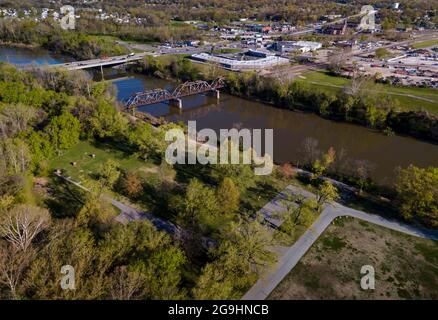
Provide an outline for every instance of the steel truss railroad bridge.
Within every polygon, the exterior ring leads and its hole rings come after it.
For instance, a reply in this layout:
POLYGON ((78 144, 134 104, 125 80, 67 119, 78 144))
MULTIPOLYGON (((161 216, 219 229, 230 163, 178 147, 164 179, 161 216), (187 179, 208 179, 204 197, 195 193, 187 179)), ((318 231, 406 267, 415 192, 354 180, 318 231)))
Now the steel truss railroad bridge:
POLYGON ((177 86, 171 93, 165 89, 156 89, 139 92, 133 94, 124 101, 125 109, 132 110, 139 106, 148 105, 168 101, 176 104, 180 108, 182 108, 182 103, 181 98, 183 97, 211 91, 216 92, 216 97, 219 98, 219 93, 218 89, 225 87, 225 81, 221 76, 210 83, 202 80, 190 82, 186 82, 177 86))

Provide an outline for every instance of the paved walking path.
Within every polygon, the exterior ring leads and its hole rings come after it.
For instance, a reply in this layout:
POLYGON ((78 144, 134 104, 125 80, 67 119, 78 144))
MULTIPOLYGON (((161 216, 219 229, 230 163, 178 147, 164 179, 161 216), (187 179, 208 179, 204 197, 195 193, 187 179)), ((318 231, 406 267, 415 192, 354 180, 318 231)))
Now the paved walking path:
MULTIPOLYGON (((307 231, 284 253, 276 264, 267 275, 263 277, 243 296, 242 300, 264 300, 278 285, 286 275, 290 272, 318 238, 322 234, 335 218, 342 216, 348 216, 353 217, 410 235, 434 240, 438 240, 438 231, 417 228, 394 220, 389 220, 380 216, 349 208, 337 203, 327 204, 319 217, 307 231)), ((290 194, 302 195, 306 197, 315 197, 315 195, 303 189, 290 185, 281 193, 264 207, 261 211, 267 221, 274 225, 279 226, 282 222, 275 217, 277 212, 282 210, 281 202, 290 194)))
MULTIPOLYGON (((135 220, 146 219, 150 221, 158 230, 166 232, 174 236, 180 236, 182 229, 178 226, 168 221, 159 218, 147 212, 142 212, 130 206, 124 204, 114 199, 104 195, 103 194, 102 199, 109 202, 119 209, 122 212, 114 219, 120 223, 124 223, 135 220)), ((80 183, 74 180, 69 177, 65 177, 60 174, 54 174, 64 180, 85 191, 89 192, 91 191, 80 183)))

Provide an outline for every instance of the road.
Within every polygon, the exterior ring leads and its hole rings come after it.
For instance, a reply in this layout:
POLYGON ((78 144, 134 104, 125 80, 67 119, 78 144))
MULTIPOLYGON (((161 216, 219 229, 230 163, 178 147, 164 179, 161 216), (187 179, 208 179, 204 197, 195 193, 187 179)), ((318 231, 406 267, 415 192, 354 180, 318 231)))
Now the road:
MULTIPOLYGON (((343 216, 349 216, 413 236, 434 240, 438 240, 438 231, 417 228, 394 220, 389 220, 380 216, 349 208, 338 203, 326 204, 326 206, 320 216, 308 230, 281 256, 279 260, 267 274, 267 275, 259 279, 255 285, 243 296, 242 300, 262 300, 266 299, 282 280, 295 266, 298 262, 333 221, 335 218, 343 216)), ((317 197, 313 194, 300 188, 290 185, 281 193, 263 208, 261 212, 270 223, 278 226, 282 223, 278 219, 274 218, 275 213, 281 210, 281 199, 283 199, 289 194, 295 194, 302 195, 306 197, 317 197)))
POLYGON ((102 58, 94 59, 79 61, 57 64, 50 65, 47 67, 54 68, 63 68, 67 70, 77 70, 98 67, 110 66, 137 61, 143 59, 146 55, 153 55, 148 52, 143 52, 141 53, 137 53, 131 56, 125 55, 116 56, 107 58, 102 58))

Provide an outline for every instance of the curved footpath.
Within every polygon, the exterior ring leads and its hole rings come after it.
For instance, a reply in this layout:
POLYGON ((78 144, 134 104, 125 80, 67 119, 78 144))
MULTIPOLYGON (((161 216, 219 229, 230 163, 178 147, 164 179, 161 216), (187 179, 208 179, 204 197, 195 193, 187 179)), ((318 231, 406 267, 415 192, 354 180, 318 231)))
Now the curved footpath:
MULTIPOLYGON (((397 221, 384 218, 380 216, 349 208, 337 203, 327 204, 319 217, 307 231, 290 247, 287 250, 269 272, 264 277, 259 279, 255 285, 242 297, 242 300, 264 300, 278 285, 286 275, 290 272, 318 238, 337 217, 345 216, 349 216, 413 236, 434 240, 438 240, 438 231, 418 228, 397 221)), ((315 195, 298 187, 290 185, 275 198, 264 207, 260 211, 269 223, 276 226, 280 225, 281 221, 272 217, 281 210, 281 203, 286 199, 288 194, 302 195, 306 197, 315 197, 315 195)))

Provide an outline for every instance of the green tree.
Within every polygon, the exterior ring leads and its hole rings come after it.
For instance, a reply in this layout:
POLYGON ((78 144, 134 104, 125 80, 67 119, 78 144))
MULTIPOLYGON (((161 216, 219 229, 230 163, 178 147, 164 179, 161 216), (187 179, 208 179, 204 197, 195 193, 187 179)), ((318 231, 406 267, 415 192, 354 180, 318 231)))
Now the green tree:
POLYGON ((339 193, 337 188, 330 182, 326 180, 319 186, 318 190, 317 203, 319 208, 321 209, 324 203, 329 202, 335 201, 339 197, 339 193))
POLYGON ((228 274, 227 270, 220 268, 214 263, 209 263, 204 267, 200 276, 193 291, 195 299, 204 300, 204 299, 213 300, 238 299, 240 298, 238 294, 237 296, 234 291, 234 281, 232 275, 228 274))
POLYGON ((279 229, 287 234, 293 235, 296 230, 296 226, 302 226, 307 228, 311 226, 317 216, 318 212, 318 205, 314 199, 305 199, 302 197, 298 197, 292 196, 287 199, 283 201, 284 211, 277 214, 283 221, 279 229))
POLYGON ((334 162, 336 158, 336 153, 333 147, 330 147, 327 153, 323 154, 322 158, 320 161, 319 159, 315 160, 312 166, 312 180, 318 180, 334 162))
POLYGON ((232 214, 236 212, 239 208, 240 197, 240 193, 238 189, 235 185, 232 179, 226 177, 220 184, 217 190, 217 197, 220 205, 220 209, 223 214, 232 214))
POLYGON ((48 125, 45 130, 49 137, 52 143, 57 151, 68 149, 72 147, 79 142, 79 138, 81 130, 81 125, 78 119, 68 112, 64 112, 59 116, 53 117, 48 125))
POLYGON ((187 188, 185 196, 180 206, 179 210, 178 219, 182 225, 184 225, 193 230, 203 229, 206 226, 204 225, 210 218, 210 216, 216 216, 219 210, 215 192, 209 187, 205 185, 197 179, 191 179, 187 188))
POLYGON ((407 219, 413 219, 417 217, 434 227, 438 226, 438 168, 431 167, 427 168, 419 168, 412 165, 407 168, 400 170, 397 179, 395 186, 398 196, 399 209, 402 215, 407 219))
POLYGON ((97 171, 98 183, 98 188, 97 192, 100 196, 104 190, 108 190, 112 189, 115 183, 119 178, 121 173, 119 169, 119 163, 109 158, 107 161, 100 165, 97 171))

